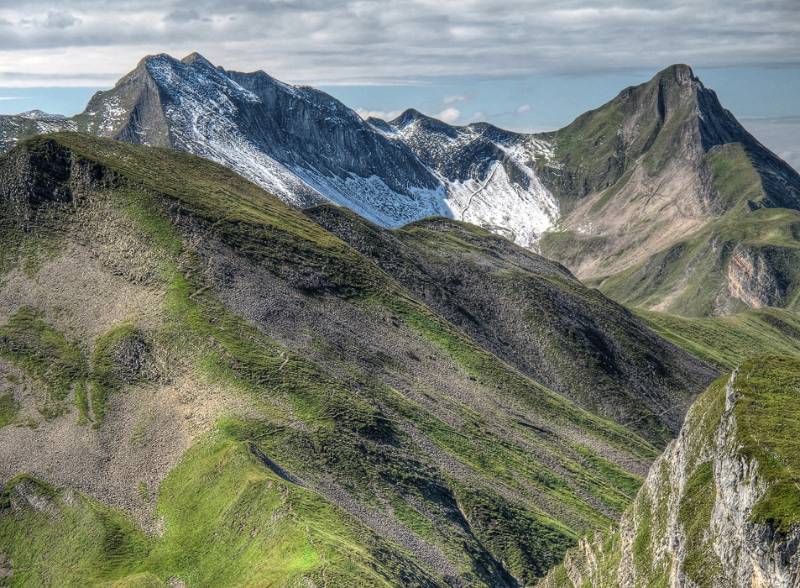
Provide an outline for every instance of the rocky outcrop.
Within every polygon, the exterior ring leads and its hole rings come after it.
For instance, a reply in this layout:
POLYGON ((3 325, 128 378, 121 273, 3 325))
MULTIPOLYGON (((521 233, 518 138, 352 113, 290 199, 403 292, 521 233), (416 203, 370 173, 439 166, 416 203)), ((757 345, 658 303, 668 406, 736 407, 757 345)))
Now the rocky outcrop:
POLYGON ((776 274, 775 268, 768 258, 767 253, 761 250, 737 244, 734 248, 727 264, 725 275, 727 283, 729 296, 739 300, 751 308, 760 308, 766 306, 782 306, 785 302, 785 285, 781 283, 782 276, 776 274))
POLYGON ((796 505, 800 491, 798 486, 796 440, 800 427, 791 414, 784 414, 787 402, 800 397, 800 362, 795 358, 763 358, 746 362, 729 376, 714 383, 694 404, 679 435, 654 464, 634 503, 626 511, 617 529, 583 540, 539 586, 545 587, 566 586, 748 586, 790 588, 800 583, 800 525, 796 505))
MULTIPOLYGON (((42 138, 27 143, 10 153, 0 163, 0 184, 3 188, 0 203, 0 214, 6 216, 4 223, 0 223, 0 231, 29 231, 36 223, 40 232, 52 225, 55 216, 69 214, 73 209, 74 201, 94 190, 101 190, 118 185, 118 174, 94 162, 89 162, 52 140, 42 138)), ((5 246, 10 247, 11 243, 7 241, 5 246)))

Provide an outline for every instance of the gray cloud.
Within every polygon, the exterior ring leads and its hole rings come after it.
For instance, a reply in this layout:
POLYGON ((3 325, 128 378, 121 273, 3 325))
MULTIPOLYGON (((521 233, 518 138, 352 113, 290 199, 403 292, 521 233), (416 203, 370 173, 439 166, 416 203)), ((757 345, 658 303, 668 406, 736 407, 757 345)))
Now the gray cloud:
POLYGON ((80 19, 69 13, 50 11, 42 21, 42 27, 50 29, 66 29, 74 26, 80 23, 80 19))
POLYGON ((172 11, 165 15, 164 21, 168 23, 180 24, 184 24, 196 21, 211 22, 211 18, 201 15, 201 13, 193 8, 179 8, 172 11))
POLYGON ((164 51, 180 54, 197 49, 216 62, 240 69, 263 68, 284 79, 314 83, 404 83, 442 76, 516 76, 548 71, 575 72, 621 69, 653 69, 679 61, 702 67, 800 63, 800 3, 795 0, 660 0, 566 0, 558 3, 541 0, 413 0, 406 2, 383 0, 135 0, 122 3, 108 0, 79 0, 56 2, 46 0, 0 1, 0 26, 8 22, 0 39, 0 72, 4 63, 46 77, 48 73, 104 76, 111 83, 145 53, 164 51))

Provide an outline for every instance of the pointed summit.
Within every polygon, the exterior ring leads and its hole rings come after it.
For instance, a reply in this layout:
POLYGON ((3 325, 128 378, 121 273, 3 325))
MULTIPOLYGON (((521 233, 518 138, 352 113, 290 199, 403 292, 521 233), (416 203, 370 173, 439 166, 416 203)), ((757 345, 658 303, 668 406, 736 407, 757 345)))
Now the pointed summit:
POLYGON ((398 129, 402 129, 416 122, 422 128, 429 132, 439 133, 448 136, 455 136, 456 131, 454 127, 436 118, 427 115, 413 108, 409 108, 402 113, 396 118, 388 123, 398 129))
POLYGON ((685 64, 673 64, 657 73, 654 77, 653 80, 673 81, 680 85, 686 85, 692 82, 699 82, 699 78, 696 77, 691 67, 685 64))
POLYGON ((392 126, 404 127, 416 121, 430 118, 413 108, 408 108, 402 112, 399 116, 389 122, 392 126))
POLYGON ((181 62, 186 65, 195 65, 200 64, 211 68, 216 69, 214 65, 208 60, 198 52, 193 52, 181 59, 181 62))

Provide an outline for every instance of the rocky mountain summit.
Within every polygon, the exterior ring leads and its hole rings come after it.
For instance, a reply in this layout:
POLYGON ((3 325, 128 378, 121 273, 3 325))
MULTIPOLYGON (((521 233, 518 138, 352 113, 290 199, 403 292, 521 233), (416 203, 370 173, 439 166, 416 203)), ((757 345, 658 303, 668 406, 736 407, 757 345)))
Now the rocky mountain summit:
MULTIPOLYGON (((314 88, 284 84, 263 72, 241 73, 218 68, 196 53, 179 61, 167 55, 147 56, 111 90, 94 95, 83 114, 60 122, 59 129, 82 131, 138 144, 175 148, 222 163, 290 203, 301 207, 329 201, 349 208, 382 226, 398 226, 430 216, 444 216, 492 226, 523 244, 529 244, 554 221, 558 207, 527 166, 533 154, 546 152, 546 144, 523 136, 478 126, 451 130, 462 138, 456 143, 478 149, 472 162, 458 172, 448 170, 442 157, 452 160, 456 146, 447 135, 432 137, 442 154, 419 157, 427 149, 415 134, 421 127, 403 116, 393 124, 369 122, 332 97, 314 88)), ((10 147, 17 139, 35 133, 56 130, 50 121, 32 121, 23 117, 0 117, 0 146, 10 147)))
POLYGON ((655 76, 649 83, 627 89, 607 104, 586 114, 551 136, 566 172, 553 184, 563 213, 557 231, 549 232, 538 245, 544 255, 558 260, 617 300, 642 307, 691 315, 728 314, 748 308, 767 306, 794 307, 796 300, 798 235, 795 227, 800 219, 800 175, 757 141, 720 104, 714 92, 706 88, 687 66, 673 66, 655 76))
POLYGON ((687 416, 682 432, 653 465, 636 499, 623 516, 618 529, 582 540, 579 547, 567 555, 564 564, 551 572, 540 587, 729 586, 788 588, 800 585, 800 436, 797 401, 800 391, 800 359, 773 357, 746 361, 730 375, 716 382, 699 398, 687 416))

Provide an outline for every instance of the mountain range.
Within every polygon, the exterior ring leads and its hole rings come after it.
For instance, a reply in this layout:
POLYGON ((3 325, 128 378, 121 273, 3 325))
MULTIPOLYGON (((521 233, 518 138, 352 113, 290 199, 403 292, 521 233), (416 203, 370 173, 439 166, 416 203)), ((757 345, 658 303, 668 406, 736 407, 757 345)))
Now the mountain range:
POLYGON ((647 83, 626 89, 608 103, 582 115, 560 131, 535 134, 512 133, 482 122, 458 128, 409 109, 392 121, 361 117, 336 99, 314 88, 284 84, 263 72, 241 73, 216 67, 196 52, 179 61, 166 55, 149 56, 110 90, 95 94, 82 114, 69 118, 36 113, 0 118, 0 148, 8 149, 23 137, 55 130, 74 130, 139 144, 175 148, 222 163, 291 204, 304 208, 329 201, 346 207, 382 227, 398 227, 430 216, 444 216, 478 225, 563 263, 578 277, 626 304, 696 316, 725 314, 767 306, 794 308, 797 303, 797 212, 800 207, 800 175, 749 134, 685 65, 670 66, 647 83))
POLYGON ((673 66, 557 132, 525 136, 481 123, 458 128, 410 110, 393 121, 365 120, 322 91, 283 84, 264 73, 226 72, 195 53, 181 61, 162 55, 146 58, 111 90, 96 94, 83 114, 67 118, 35 111, 0 119, 0 456, 0 586, 184 587, 205 586, 755 586, 790 588, 800 581, 799 467, 800 321, 795 309, 798 175, 746 133, 686 66, 673 66))

